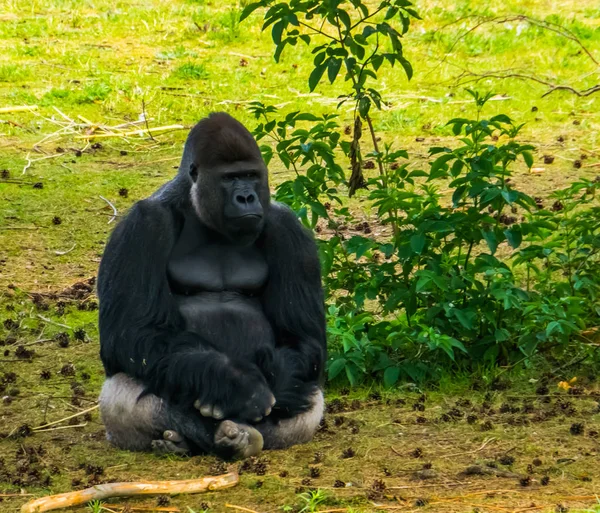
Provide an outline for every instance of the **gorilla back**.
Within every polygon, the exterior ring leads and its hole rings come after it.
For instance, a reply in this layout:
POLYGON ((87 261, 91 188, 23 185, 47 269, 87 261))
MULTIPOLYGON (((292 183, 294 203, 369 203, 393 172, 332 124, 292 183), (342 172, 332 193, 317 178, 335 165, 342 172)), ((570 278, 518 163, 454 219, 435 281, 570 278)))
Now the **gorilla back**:
MULTIPOLYGON (((254 429, 273 439, 274 427, 287 418, 287 426, 311 426, 323 411, 315 413, 319 396, 326 350, 324 308, 317 251, 313 240, 287 208, 270 202, 267 170, 253 136, 238 121, 220 112, 200 121, 188 135, 178 175, 151 197, 137 203, 111 236, 100 266, 99 279, 101 355, 108 377, 123 374, 146 393, 160 398, 171 410, 160 419, 168 418, 171 430, 182 431, 185 444, 204 451, 219 452, 215 439, 221 419, 229 419, 239 426, 255 423, 254 429)), ((103 392, 103 402, 112 406, 110 395, 103 392)), ((266 446, 286 445, 265 438, 266 446)), ((153 425, 165 427, 165 423, 152 420, 153 425)), ((288 436, 287 441, 307 438, 288 436)))

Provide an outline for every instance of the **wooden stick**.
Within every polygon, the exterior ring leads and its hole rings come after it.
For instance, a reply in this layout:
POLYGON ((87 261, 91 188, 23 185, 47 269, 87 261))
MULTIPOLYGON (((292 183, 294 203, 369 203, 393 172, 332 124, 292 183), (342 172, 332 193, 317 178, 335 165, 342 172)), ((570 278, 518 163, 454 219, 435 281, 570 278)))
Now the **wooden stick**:
MULTIPOLYGON (((163 512, 174 512, 176 513, 182 511, 176 507, 141 506, 129 506, 129 511, 134 511, 163 512)), ((102 503, 102 508, 118 509, 122 510, 126 506, 123 504, 112 504, 102 503)))
POLYGON ((113 137, 124 137, 136 135, 142 136, 148 133, 149 134, 156 132, 168 131, 185 129, 186 127, 182 125, 170 125, 168 126, 158 127, 154 127, 149 129, 141 128, 137 130, 127 132, 117 133, 109 133, 91 134, 87 134, 75 136, 75 139, 91 139, 113 137))
POLYGON ((37 110, 39 106, 35 105, 23 105, 25 106, 4 107, 0 108, 0 113, 10 113, 15 112, 26 111, 37 110))
POLYGON ((190 480, 132 482, 110 483, 98 485, 83 490, 39 498, 29 502, 21 507, 21 513, 38 513, 85 504, 94 500, 101 500, 118 496, 125 497, 144 495, 173 495, 185 493, 199 493, 232 487, 237 485, 239 481, 238 473, 229 473, 223 475, 190 480))
POLYGON ((258 513, 257 511, 244 507, 226 503, 225 506, 227 508, 234 509, 248 513, 258 513))

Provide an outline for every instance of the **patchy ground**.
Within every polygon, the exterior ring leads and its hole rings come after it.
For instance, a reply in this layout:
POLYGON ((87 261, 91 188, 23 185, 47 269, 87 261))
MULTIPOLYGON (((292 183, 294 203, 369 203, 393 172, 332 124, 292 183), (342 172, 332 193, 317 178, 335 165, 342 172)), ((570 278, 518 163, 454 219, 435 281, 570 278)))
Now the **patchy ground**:
MULTIPOLYGON (((176 458, 124 452, 108 446, 95 404, 103 377, 95 328, 96 303, 92 281, 82 281, 54 295, 31 295, 14 288, 10 301, 5 297, 3 358, 0 362, 0 501, 1 512, 17 511, 29 497, 12 496, 21 493, 37 496, 79 489, 103 482, 137 480, 186 479, 238 469, 242 481, 235 489, 198 496, 171 497, 168 507, 186 511, 233 511, 227 504, 244 507, 263 513, 280 510, 283 506, 310 511, 340 509, 358 511, 390 510, 457 511, 562 511, 594 507, 600 479, 600 387, 594 376, 580 377, 569 391, 560 388, 551 373, 520 388, 506 389, 508 381, 499 380, 488 390, 463 389, 452 392, 421 392, 409 386, 386 392, 364 391, 351 396, 344 389, 329 397, 325 422, 312 443, 281 452, 267 452, 260 458, 228 465, 212 457, 176 458), (321 490, 308 505, 306 492, 321 490), (63 322, 53 321, 59 313, 63 322)), ((165 507, 167 500, 163 499, 110 500, 109 511, 129 511, 124 506, 165 507)))
MULTIPOLYGON (((106 511, 122 511, 125 504, 163 511, 233 511, 226 503, 263 513, 290 510, 502 512, 598 510, 600 387, 595 377, 580 377, 570 394, 556 387, 562 373, 506 390, 476 390, 444 387, 425 396, 410 387, 384 392, 383 397, 364 391, 350 397, 330 395, 327 422, 313 443, 244 463, 225 465, 212 458, 163 458, 117 451, 107 445, 95 405, 103 374, 98 356, 97 309, 93 278, 109 232, 126 209, 174 175, 187 127, 211 110, 227 110, 252 127, 254 120, 244 107, 252 99, 275 104, 285 112, 304 109, 317 113, 332 112, 344 84, 321 85, 313 95, 306 92, 312 58, 304 47, 283 55, 281 63, 273 63, 270 33, 260 33, 258 16, 239 26, 240 6, 219 2, 141 0, 80 2, 62 0, 25 2, 0 0, 0 107, 37 106, 36 110, 0 111, 0 497, 0 512, 16 512, 26 499, 13 494, 41 495, 78 489, 103 481, 193 478, 234 468, 242 471, 240 486, 231 490, 192 497, 122 501, 106 511), (92 139, 81 137, 101 125, 124 131, 147 124, 151 127, 182 126, 152 139, 137 135, 92 139)), ((383 140, 408 149, 412 167, 427 166, 427 148, 449 141, 448 118, 471 114, 466 93, 457 85, 466 66, 475 73, 513 68, 583 89, 597 83, 597 68, 579 43, 600 61, 600 12, 589 2, 566 0, 552 3, 552 13, 545 0, 509 0, 491 5, 463 0, 423 0, 415 3, 423 18, 405 38, 406 54, 415 66, 415 79, 408 84, 401 70, 381 70, 381 90, 388 103, 374 121, 383 140), (580 43, 518 21, 485 25, 471 32, 478 15, 499 16, 525 14, 568 26, 580 43)), ((561 91, 541 98, 547 87, 536 82, 488 78, 471 86, 500 93, 484 114, 506 113, 519 122, 527 122, 521 140, 536 143, 536 175, 517 168, 514 184, 543 201, 552 192, 582 175, 593 179, 599 172, 600 94, 580 98, 561 91)), ((273 164, 272 185, 282 182, 286 174, 273 164)), ((350 111, 340 111, 341 126, 351 119, 350 111)), ((364 196, 361 190, 352 206, 359 209, 364 196)), ((373 221, 373 214, 364 209, 365 222, 373 221)))

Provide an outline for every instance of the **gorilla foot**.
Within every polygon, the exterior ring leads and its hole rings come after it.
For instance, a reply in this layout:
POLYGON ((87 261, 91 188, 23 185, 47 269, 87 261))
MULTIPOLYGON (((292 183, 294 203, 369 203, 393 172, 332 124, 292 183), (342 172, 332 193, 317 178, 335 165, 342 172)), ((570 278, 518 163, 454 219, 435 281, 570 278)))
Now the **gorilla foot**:
POLYGON ((181 435, 172 430, 166 430, 163 434, 163 440, 153 440, 151 444, 153 452, 160 455, 169 454, 187 455, 190 451, 189 447, 181 435))
POLYGON ((226 420, 221 423, 215 434, 214 442, 215 444, 215 453, 229 459, 242 459, 257 455, 262 451, 263 445, 263 438, 260 432, 253 427, 243 424, 238 424, 230 420, 226 420))

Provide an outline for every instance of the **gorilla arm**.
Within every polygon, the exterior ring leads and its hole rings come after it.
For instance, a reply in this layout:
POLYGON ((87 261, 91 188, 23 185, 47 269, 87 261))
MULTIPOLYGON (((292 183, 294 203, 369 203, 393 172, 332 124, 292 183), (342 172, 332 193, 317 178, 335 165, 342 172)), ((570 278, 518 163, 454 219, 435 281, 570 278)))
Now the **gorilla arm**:
POLYGON ((265 311, 274 328, 277 344, 270 372, 266 372, 269 383, 277 401, 273 410, 274 414, 283 417, 294 416, 311 408, 311 397, 316 389, 321 384, 326 356, 326 336, 324 303, 317 247, 311 235, 301 225, 291 210, 273 202, 270 207, 265 228, 264 249, 269 267, 269 279, 263 297, 265 311))
POLYGON ((98 280, 98 293, 100 301, 100 320, 101 357, 108 376, 122 372, 142 382, 148 391, 176 404, 191 406, 197 399, 203 404, 219 405, 226 416, 233 415, 241 419, 251 419, 261 415, 270 407, 270 394, 264 378, 256 366, 241 362, 231 363, 227 356, 215 350, 196 334, 185 331, 185 323, 179 312, 170 290, 166 271, 168 259, 181 228, 176 215, 169 206, 155 200, 143 200, 135 205, 125 219, 120 222, 110 239, 101 262, 98 280), (263 389, 265 393, 254 393, 263 389))

